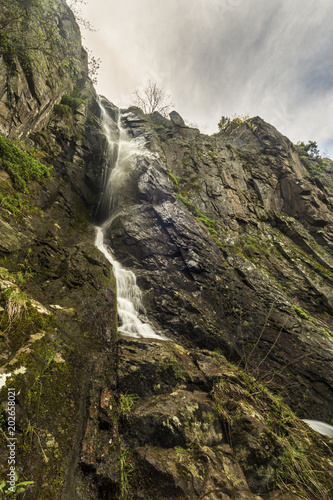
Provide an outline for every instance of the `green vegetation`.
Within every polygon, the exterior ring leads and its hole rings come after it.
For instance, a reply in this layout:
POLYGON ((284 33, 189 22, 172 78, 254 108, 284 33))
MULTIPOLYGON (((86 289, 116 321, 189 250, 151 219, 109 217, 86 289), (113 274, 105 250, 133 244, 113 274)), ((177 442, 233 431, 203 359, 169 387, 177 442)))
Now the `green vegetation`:
POLYGON ((329 338, 333 340, 333 338, 328 331, 321 327, 319 327, 319 330, 323 333, 329 338))
POLYGON ((229 117, 223 116, 218 124, 219 131, 223 131, 224 130, 231 124, 240 124, 249 119, 249 115, 245 114, 241 115, 235 114, 232 119, 229 117))
POLYGON ((218 237, 218 234, 215 228, 216 226, 216 222, 208 218, 199 211, 195 205, 194 205, 183 196, 179 193, 176 193, 176 196, 182 205, 186 208, 199 220, 208 228, 210 232, 213 236, 218 237))
POLYGON ((303 450, 300 444, 299 444, 291 437, 281 439, 284 446, 284 453, 279 459, 279 464, 275 472, 275 480, 276 484, 281 490, 286 492, 290 491, 289 485, 293 485, 294 490, 304 499, 313 499, 321 500, 325 498, 329 498, 329 485, 324 485, 323 479, 325 472, 317 458, 312 457, 311 454, 303 450))
POLYGON ((54 107, 54 113, 60 118, 66 118, 70 116, 71 116, 72 112, 71 108, 67 105, 63 104, 59 103, 61 104, 56 104, 54 107))
POLYGON ((298 316, 311 322, 317 325, 319 330, 323 333, 329 338, 333 340, 333 338, 327 330, 322 327, 318 326, 318 320, 309 316, 298 304, 294 303, 293 302, 293 307, 296 312, 298 316))
POLYGON ((120 500, 124 500, 128 498, 130 487, 130 481, 129 483, 130 476, 134 469, 132 465, 129 464, 129 451, 126 449, 122 449, 120 455, 120 478, 121 482, 120 489, 120 500))
POLYGON ((12 324, 20 319, 26 310, 28 301, 28 297, 25 293, 20 291, 18 288, 14 288, 10 287, 5 290, 2 295, 6 302, 6 308, 8 319, 8 328, 10 328, 12 324))
MULTIPOLYGON (((8 172, 15 188, 20 191, 27 191, 27 182, 34 180, 40 181, 42 179, 50 176, 50 168, 40 162, 28 151, 23 149, 14 143, 11 139, 0 136, 0 167, 8 172)), ((14 204, 12 199, 9 203, 7 199, 7 204, 8 203, 14 204)), ((6 201, 2 197, 2 202, 6 201)))
POLYGON ((24 205, 24 202, 20 193, 16 193, 18 194, 16 196, 12 196, 8 195, 7 196, 0 192, 0 207, 3 207, 8 210, 12 213, 15 214, 19 213, 24 205))
MULTIPOLYGON (((59 460, 59 456, 64 456, 68 449, 68 437, 64 431, 73 421, 74 405, 68 406, 64 405, 65 400, 71 401, 75 394, 69 393, 74 375, 74 368, 62 358, 60 343, 55 337, 55 319, 52 315, 40 311, 30 298, 16 287, 11 287, 0 294, 1 307, 0 320, 2 340, 0 352, 6 359, 11 352, 11 365, 5 370, 12 373, 12 384, 20 395, 20 403, 24 409, 20 419, 20 426, 17 432, 17 464, 20 470, 29 470, 35 482, 33 486, 35 493, 41 491, 43 482, 47 481, 49 498, 57 498, 63 482, 62 465, 59 460), (36 475, 28 468, 32 455, 40 473, 36 475), (9 306, 19 307, 11 317, 9 306), (55 426, 53 418, 54 414, 59 415, 55 426)), ((8 281, 16 281, 20 273, 12 274, 1 267, 0 274, 8 281)), ((0 397, 4 400, 7 388, 2 387, 0 397)), ((1 446, 5 446, 5 436, 0 434, 1 446)), ((19 484, 20 489, 33 482, 19 484)))
POLYGON ((130 412, 135 402, 138 398, 139 397, 133 394, 129 394, 127 390, 124 395, 122 393, 119 400, 121 412, 124 414, 126 414, 130 412))
POLYGON ((301 142, 299 141, 296 145, 298 149, 305 152, 309 156, 316 159, 320 157, 320 155, 317 142, 313 141, 309 141, 306 145, 303 141, 301 142))
MULTIPOLYGON (((12 273, 11 273, 5 268, 0 267, 0 278, 18 285, 26 282, 27 279, 32 277, 34 274, 30 267, 25 267, 25 265, 21 263, 22 272, 12 273)), ((27 253, 31 253, 31 249, 29 249, 27 253)))
POLYGON ((69 107, 75 113, 84 101, 82 99, 65 94, 64 96, 63 94, 61 101, 61 105, 62 105, 69 107))
POLYGON ((65 7, 61 7, 59 3, 55 4, 55 0, 2 0, 1 5, 0 32, 0 52, 8 66, 15 72, 18 61, 28 79, 31 75, 34 67, 50 77, 50 62, 61 70, 65 67, 70 73, 74 74, 81 63, 75 52, 75 47, 69 35, 64 33, 63 26, 55 12, 61 15, 65 11, 65 7))
MULTIPOLYGON (((226 436, 246 476, 250 475, 263 485, 270 491, 278 489, 283 492, 288 493, 292 492, 304 500, 319 500, 330 498, 330 492, 333 485, 329 464, 323 460, 323 456, 319 453, 313 453, 312 431, 308 431, 303 424, 283 401, 282 397, 271 392, 262 383, 258 383, 255 378, 240 369, 236 369, 229 364, 232 371, 228 372, 215 383, 212 392, 212 396, 225 428, 226 436), (251 459, 251 453, 256 452, 258 444, 261 450, 261 463, 255 465, 251 459)), ((321 450, 324 456, 329 456, 329 450, 325 450, 324 443, 321 450)))
POLYGON ((0 484, 0 495, 1 500, 5 499, 5 498, 9 500, 12 499, 16 498, 17 494, 25 492, 26 488, 26 486, 33 484, 34 484, 34 481, 28 481, 18 482, 18 475, 16 471, 15 470, 14 478, 15 482, 15 486, 12 487, 10 491, 8 488, 8 484, 4 479, 0 484), (6 483, 7 485, 7 489, 5 489, 6 487, 6 483))
MULTIPOLYGON (((84 101, 82 99, 65 94, 63 95, 60 103, 54 106, 54 113, 60 118, 68 118, 75 114, 84 101)), ((78 90, 74 89, 73 93, 77 94, 78 90)))
MULTIPOLYGON (((296 143, 296 147, 300 155, 300 159, 305 167, 312 176, 317 176, 321 177, 325 175, 325 173, 333 171, 331 165, 321 157, 317 142, 313 141, 309 141, 308 143, 300 142, 296 143)), ((329 191, 327 187, 324 187, 324 189, 327 193, 329 191)))
POLYGON ((175 176, 168 168, 167 172, 169 176, 174 184, 174 185, 178 187, 179 184, 182 178, 178 176, 175 176))
MULTIPOLYGON (((264 240, 255 234, 251 234, 247 235, 246 233, 238 237, 237 245, 220 244, 221 248, 225 247, 227 248, 229 247, 233 249, 238 253, 243 254, 248 260, 252 261, 256 261, 260 257, 266 256, 267 258, 272 252, 272 243, 270 239, 264 240)), ((277 283, 277 280, 273 277, 264 269, 262 269, 271 279, 277 283)))
POLYGON ((307 314, 305 312, 300 306, 295 303, 293 303, 293 307, 296 312, 298 316, 309 321, 312 321, 312 318, 307 314))

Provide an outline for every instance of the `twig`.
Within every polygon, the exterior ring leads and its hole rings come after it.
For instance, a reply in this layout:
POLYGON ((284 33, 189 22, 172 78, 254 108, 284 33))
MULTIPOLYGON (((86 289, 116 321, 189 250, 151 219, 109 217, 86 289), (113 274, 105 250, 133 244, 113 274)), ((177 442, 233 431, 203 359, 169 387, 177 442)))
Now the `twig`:
MULTIPOLYGON (((265 330, 268 323, 269 318, 273 309, 275 303, 277 299, 275 299, 272 304, 267 316, 266 317, 265 322, 258 338, 255 344, 251 350, 246 360, 246 364, 249 362, 250 358, 252 355, 254 350, 255 350, 259 343, 265 330)), ((237 366, 238 368, 246 355, 244 354, 240 360, 237 366)))
POLYGON ((274 348, 278 341, 281 335, 285 325, 287 321, 287 319, 286 319, 283 324, 276 339, 273 344, 264 357, 257 366, 255 370, 256 372, 260 366, 267 358, 271 352, 274 348))

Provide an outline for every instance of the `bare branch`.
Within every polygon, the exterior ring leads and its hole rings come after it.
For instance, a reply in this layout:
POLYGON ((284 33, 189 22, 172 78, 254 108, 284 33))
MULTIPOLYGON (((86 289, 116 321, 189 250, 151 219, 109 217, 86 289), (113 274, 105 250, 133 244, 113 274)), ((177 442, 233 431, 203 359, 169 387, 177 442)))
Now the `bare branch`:
POLYGON ((168 116, 170 110, 174 105, 171 97, 158 87, 156 83, 149 81, 147 86, 140 92, 138 89, 133 92, 134 98, 134 104, 142 109, 146 114, 150 114, 156 111, 164 116, 168 116))
POLYGON ((84 47, 87 52, 88 56, 88 72, 89 76, 94 84, 97 84, 97 78, 99 67, 100 69, 101 59, 97 58, 93 55, 91 50, 86 47, 84 47))
POLYGON ((89 31, 95 32, 99 30, 94 28, 92 24, 88 20, 83 17, 82 12, 82 5, 86 5, 87 3, 86 1, 82 0, 72 0, 67 2, 74 15, 77 22, 80 26, 89 31))

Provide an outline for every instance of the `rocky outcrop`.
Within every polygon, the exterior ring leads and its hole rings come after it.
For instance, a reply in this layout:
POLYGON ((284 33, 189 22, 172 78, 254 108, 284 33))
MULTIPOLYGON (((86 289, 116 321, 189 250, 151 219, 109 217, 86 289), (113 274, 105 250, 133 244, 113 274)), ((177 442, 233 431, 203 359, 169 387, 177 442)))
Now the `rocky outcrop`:
MULTIPOLYGON (((133 493, 133 498, 148 498, 175 499, 179 498, 244 499, 257 500, 279 498, 297 499, 299 494, 309 494, 308 486, 299 489, 300 483, 308 484, 308 473, 313 480, 315 475, 311 472, 316 465, 310 462, 316 454, 329 457, 329 451, 320 438, 313 442, 314 434, 309 433, 304 423, 298 420, 280 398, 272 394, 261 384, 229 364, 223 355, 204 350, 189 350, 172 343, 131 340, 123 339, 120 344, 119 361, 119 390, 128 398, 133 392, 136 396, 130 408, 123 405, 119 428, 123 444, 131 453, 125 464, 134 468, 128 475, 128 491, 133 493), (285 496, 279 491, 284 481, 297 483, 293 493, 285 496), (291 458, 302 446, 302 460, 291 458), (309 448, 304 447, 305 433, 311 441, 309 448), (298 474, 297 482, 290 478, 298 474), (311 451, 316 450, 312 457, 311 451)), ((314 490, 314 498, 329 497, 329 482, 324 490, 314 490)))
MULTIPOLYGON (((87 55, 81 44, 81 37, 79 28, 76 23, 72 12, 67 5, 65 0, 57 0, 53 3, 54 15, 50 16, 47 5, 32 1, 29 7, 22 6, 22 12, 18 12, 18 21, 9 23, 9 34, 4 33, 5 29, 1 30, 0 64, 1 69, 0 84, 0 133, 6 136, 24 138, 32 132, 38 131, 48 123, 55 104, 60 102, 62 95, 71 92, 76 82, 84 82, 92 88, 91 82, 88 78, 88 68, 87 55), (21 39, 26 40, 25 50, 17 50, 17 42, 21 39), (22 14, 23 10, 27 13, 22 14)), ((13 18, 16 11, 17 7, 13 6, 13 18)))

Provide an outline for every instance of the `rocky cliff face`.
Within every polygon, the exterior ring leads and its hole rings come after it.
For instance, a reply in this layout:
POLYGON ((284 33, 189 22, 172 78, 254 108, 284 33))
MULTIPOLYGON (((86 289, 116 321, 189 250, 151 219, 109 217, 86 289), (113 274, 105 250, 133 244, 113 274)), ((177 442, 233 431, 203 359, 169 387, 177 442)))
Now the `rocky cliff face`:
POLYGON ((129 127, 137 136, 138 126, 160 158, 150 162, 138 163, 133 172, 138 189, 135 197, 123 200, 121 209, 110 225, 110 239, 119 259, 134 268, 146 293, 146 306, 158 325, 171 338, 191 346, 222 350, 233 360, 241 360, 253 374, 270 381, 271 386, 283 392, 292 408, 304 415, 330 421, 332 417, 332 341, 330 337, 332 304, 331 275, 333 261, 330 251, 330 229, 332 219, 330 191, 324 180, 331 175, 330 166, 325 167, 320 177, 311 176, 305 168, 295 147, 272 127, 257 117, 214 137, 201 136, 191 129, 164 122, 157 116, 146 118, 129 114, 126 119, 129 127))
MULTIPOLYGON (((0 136, 0 311, 2 407, 1 420, 1 478, 8 474, 8 387, 16 388, 16 469, 20 480, 35 481, 26 490, 26 499, 81 499, 138 498, 147 499, 328 499, 332 496, 331 440, 312 431, 298 418, 311 418, 332 423, 332 220, 332 162, 312 158, 259 118, 253 118, 209 137, 187 126, 175 111, 168 120, 157 114, 145 115, 136 107, 122 112, 122 123, 130 137, 144 139, 151 154, 133 158, 125 187, 119 195, 113 219, 106 223, 106 239, 119 261, 137 274, 147 315, 156 330, 166 335, 167 342, 117 336, 116 286, 108 260, 94 247, 94 223, 104 221, 105 207, 100 202, 103 174, 115 164, 107 155, 101 109, 87 73, 87 65, 74 17, 63 1, 54 3, 54 17, 67 58, 76 62, 71 67, 43 54, 53 84, 32 61, 29 73, 17 53, 1 50, 1 76, 0 136), (26 138, 17 146, 7 138, 26 138)), ((118 136, 118 108, 109 103, 104 106, 113 123, 111 129, 115 142, 118 136)))
POLYGON ((13 137, 25 137, 34 130, 38 131, 49 121, 54 105, 60 101, 61 96, 73 87, 74 81, 85 80, 88 72, 86 52, 78 42, 80 38, 80 30, 75 22, 73 13, 68 7, 65 0, 57 0, 50 2, 42 2, 33 0, 25 6, 24 2, 17 2, 9 3, 5 0, 1 13, 0 40, 1 44, 0 53, 1 74, 0 79, 0 109, 1 133, 13 137))

